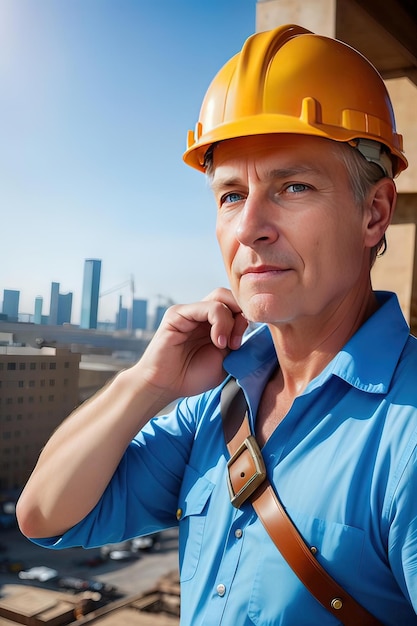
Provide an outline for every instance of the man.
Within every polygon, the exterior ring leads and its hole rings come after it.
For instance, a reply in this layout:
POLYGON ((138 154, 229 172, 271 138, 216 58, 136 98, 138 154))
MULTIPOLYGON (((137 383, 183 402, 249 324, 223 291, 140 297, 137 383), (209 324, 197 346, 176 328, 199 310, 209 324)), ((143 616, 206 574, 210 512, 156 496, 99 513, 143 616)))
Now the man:
POLYGON ((237 379, 246 396, 252 430, 261 449, 267 477, 308 549, 343 589, 384 625, 417 624, 417 503, 416 492, 417 390, 417 347, 393 294, 373 292, 369 271, 381 246, 394 209, 396 193, 393 177, 407 166, 384 83, 373 67, 351 47, 292 25, 254 35, 214 78, 204 101, 195 134, 190 132, 185 162, 207 173, 218 209, 217 235, 232 290, 220 288, 200 303, 171 307, 141 360, 65 421, 46 446, 17 506, 22 531, 46 547, 93 546, 179 525, 183 625, 337 625, 342 600, 335 598, 332 612, 306 588, 274 544, 248 499, 234 507, 227 486, 227 451, 220 412, 220 395, 229 374, 237 379), (175 398, 184 398, 169 415, 149 421, 175 398), (257 323, 242 343, 248 321, 257 323))

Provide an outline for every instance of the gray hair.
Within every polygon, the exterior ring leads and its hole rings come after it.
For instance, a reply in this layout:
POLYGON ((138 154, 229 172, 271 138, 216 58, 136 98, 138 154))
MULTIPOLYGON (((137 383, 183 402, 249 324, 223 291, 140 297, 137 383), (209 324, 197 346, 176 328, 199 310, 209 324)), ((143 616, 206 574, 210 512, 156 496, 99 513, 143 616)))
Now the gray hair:
MULTIPOLYGON (((374 184, 383 178, 388 177, 392 177, 383 165, 375 160, 369 161, 357 148, 345 143, 335 143, 335 156, 341 160, 345 166, 348 174, 355 202, 360 207, 362 207, 369 192, 374 184)), ((385 232, 381 239, 371 250, 370 263, 372 267, 377 257, 383 255, 387 249, 387 242, 385 232)), ((384 155, 388 158, 388 155, 384 155)))

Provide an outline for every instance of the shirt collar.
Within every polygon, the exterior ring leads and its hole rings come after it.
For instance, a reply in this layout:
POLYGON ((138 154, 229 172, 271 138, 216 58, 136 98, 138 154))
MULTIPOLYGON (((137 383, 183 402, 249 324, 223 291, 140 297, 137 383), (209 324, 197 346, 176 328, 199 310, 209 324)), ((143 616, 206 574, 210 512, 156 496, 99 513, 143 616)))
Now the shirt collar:
POLYGON ((331 372, 343 379, 356 388, 373 393, 387 393, 398 362, 409 335, 409 329, 400 308, 397 296, 392 292, 376 292, 376 296, 380 306, 376 312, 365 322, 337 355, 329 365, 331 372))
MULTIPOLYGON (((378 309, 361 327, 325 368, 307 387, 304 394, 321 385, 332 375, 337 376, 356 388, 373 393, 386 393, 402 351, 409 335, 409 328, 401 311, 396 294, 388 292, 377 291, 375 294, 380 305, 378 309)), ((262 389, 277 363, 277 358, 268 326, 262 325, 251 332, 239 350, 229 354, 224 363, 225 370, 236 378, 244 388, 248 389, 248 383, 255 383, 258 391, 262 389)))

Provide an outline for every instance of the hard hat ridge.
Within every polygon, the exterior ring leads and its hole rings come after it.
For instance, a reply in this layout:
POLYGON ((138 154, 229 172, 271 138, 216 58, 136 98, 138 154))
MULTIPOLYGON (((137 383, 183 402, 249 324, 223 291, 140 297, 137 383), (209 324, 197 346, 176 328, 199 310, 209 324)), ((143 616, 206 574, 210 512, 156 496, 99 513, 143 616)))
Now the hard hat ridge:
POLYGON ((266 31, 253 35, 246 40, 241 52, 237 57, 237 63, 233 78, 238 87, 241 96, 236 104, 238 108, 238 112, 242 117, 252 115, 262 111, 265 94, 265 90, 259 89, 254 92, 254 85, 267 86, 267 74, 272 61, 279 50, 283 46, 292 38, 298 35, 311 32, 299 26, 292 25, 278 31, 266 31))

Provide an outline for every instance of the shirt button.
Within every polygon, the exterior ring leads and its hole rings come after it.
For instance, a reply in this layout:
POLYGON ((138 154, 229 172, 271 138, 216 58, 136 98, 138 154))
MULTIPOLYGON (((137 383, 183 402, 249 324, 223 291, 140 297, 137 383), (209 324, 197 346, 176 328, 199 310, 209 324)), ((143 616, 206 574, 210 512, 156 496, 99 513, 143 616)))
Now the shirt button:
POLYGON ((178 508, 176 512, 176 516, 177 520, 180 520, 182 516, 183 512, 181 508, 178 508))
POLYGON ((217 594, 221 597, 223 597, 225 593, 226 589, 225 585, 223 584, 219 584, 216 589, 217 590, 217 594))
POLYGON ((239 539, 242 537, 243 533, 244 532, 240 529, 237 529, 235 532, 235 536, 238 540, 239 539))

